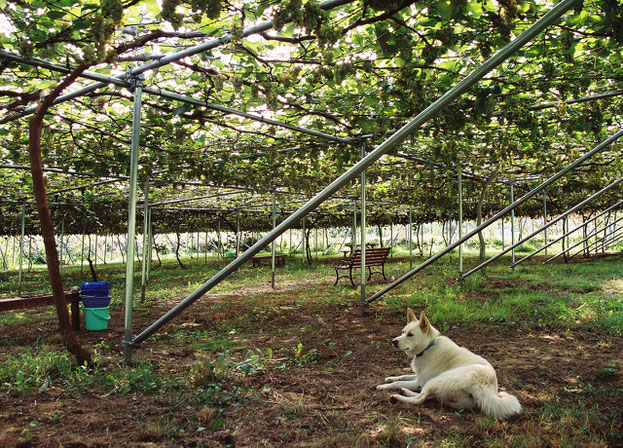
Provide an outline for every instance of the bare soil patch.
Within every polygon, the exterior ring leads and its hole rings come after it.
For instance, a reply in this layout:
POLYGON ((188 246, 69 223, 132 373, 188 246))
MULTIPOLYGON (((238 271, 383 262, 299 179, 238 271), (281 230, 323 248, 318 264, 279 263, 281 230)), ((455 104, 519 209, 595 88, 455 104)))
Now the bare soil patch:
MULTIPOLYGON (((608 387, 610 394, 601 394, 591 409, 610 417, 616 431, 620 434, 623 402, 621 367, 621 339, 586 330, 569 332, 544 328, 489 325, 456 326, 445 333, 458 343, 487 358, 496 367, 501 388, 519 397, 525 412, 515 421, 494 426, 479 424, 483 417, 479 412, 456 412, 433 401, 417 408, 403 404, 391 404, 389 393, 373 389, 387 376, 409 372, 408 359, 393 349, 389 341, 399 333, 405 319, 403 311, 373 309, 362 315, 358 309, 334 305, 300 304, 294 287, 281 286, 278 294, 273 294, 269 308, 261 297, 271 288, 261 287, 206 297, 166 327, 155 340, 147 340, 135 353, 135 360, 151 360, 161 374, 187 376, 197 362, 216 358, 217 354, 194 348, 179 335, 194 329, 211 334, 221 328, 232 345, 230 357, 243 361, 249 350, 274 351, 264 367, 251 373, 232 375, 223 385, 221 393, 236 399, 220 406, 187 398, 196 392, 192 385, 185 389, 162 392, 114 394, 103 388, 71 393, 55 387, 22 395, 12 393, 0 395, 0 446, 77 447, 229 446, 406 446, 405 438, 418 441, 416 446, 435 446, 435 441, 450 434, 464 435, 464 446, 481 446, 495 429, 499 438, 537 430, 543 443, 556 447, 560 434, 542 422, 554 395, 561 405, 589 399, 587 387, 608 387), (404 423, 398 432, 387 428, 395 421, 404 423)), ((28 311, 35 321, 24 325, 7 325, 2 330, 3 341, 11 341, 0 352, 15 352, 42 342, 58 344, 55 319, 42 309, 28 311)), ((80 333, 80 339, 97 350, 104 363, 120 363, 123 322, 122 311, 113 309, 108 331, 80 333)), ((145 328, 171 306, 163 303, 135 313, 135 328, 145 328)), ((619 442, 604 440, 602 446, 619 442)), ((306 288, 320 285, 297 285, 306 288)))

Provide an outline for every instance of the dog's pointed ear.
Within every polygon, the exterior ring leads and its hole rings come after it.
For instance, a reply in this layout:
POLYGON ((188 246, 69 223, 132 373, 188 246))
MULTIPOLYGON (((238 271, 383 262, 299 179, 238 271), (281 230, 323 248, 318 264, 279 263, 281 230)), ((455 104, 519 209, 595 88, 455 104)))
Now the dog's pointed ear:
POLYGON ((421 329, 424 333, 429 333, 431 330, 431 326, 429 321, 424 313, 422 313, 420 317, 419 324, 419 325, 421 329))
POLYGON ((407 310, 407 324, 411 322, 416 321, 417 319, 413 311, 409 308, 407 310))

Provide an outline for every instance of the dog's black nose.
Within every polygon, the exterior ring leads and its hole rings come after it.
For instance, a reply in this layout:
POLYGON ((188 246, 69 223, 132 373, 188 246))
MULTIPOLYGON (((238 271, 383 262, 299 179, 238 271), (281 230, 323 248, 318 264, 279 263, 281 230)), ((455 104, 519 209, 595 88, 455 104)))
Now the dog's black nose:
POLYGON ((394 347, 398 347, 398 341, 396 340, 392 340, 392 343, 394 347))

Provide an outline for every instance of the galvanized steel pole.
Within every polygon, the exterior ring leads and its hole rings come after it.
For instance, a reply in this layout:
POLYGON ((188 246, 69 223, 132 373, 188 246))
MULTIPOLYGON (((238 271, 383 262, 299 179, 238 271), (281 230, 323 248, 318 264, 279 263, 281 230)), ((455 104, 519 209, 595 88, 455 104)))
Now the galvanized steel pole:
POLYGON ((125 328, 122 343, 124 350, 124 360, 126 364, 131 363, 132 349, 132 323, 133 301, 134 277, 134 250, 136 219, 137 191, 139 147, 142 99, 142 79, 137 78, 135 86, 133 110, 131 151, 129 193, 128 216, 128 227, 126 269, 125 310, 125 328))
POLYGON ((357 232, 356 234, 357 226, 357 205, 356 201, 354 202, 353 211, 352 227, 351 236, 351 253, 356 249, 357 241, 357 232))
MULTIPOLYGON (((462 184, 462 168, 460 164, 458 166, 458 185, 459 217, 459 226, 458 231, 459 241, 462 237, 463 219, 463 207, 462 184)), ((459 277, 462 273, 463 269, 463 257, 462 244, 459 244, 458 248, 459 254, 459 277)))
POLYGON ((151 207, 148 207, 148 227, 149 231, 148 236, 148 248, 147 265, 146 280, 146 284, 149 284, 150 279, 150 275, 152 256, 152 249, 154 241, 153 231, 152 224, 152 211, 151 207))
MULTIPOLYGON (((536 250, 515 262, 515 266, 530 258, 535 255, 544 250, 546 251, 548 246, 551 246, 561 240, 568 235, 566 233, 556 239, 551 241, 547 245, 536 250)), ((570 234, 572 234, 592 221, 595 221, 604 214, 610 210, 623 204, 623 200, 618 202, 602 212, 584 223, 568 232, 570 234)), ((595 230, 591 232, 587 236, 583 241, 588 240, 596 231, 596 227, 595 230)), ((544 262, 546 263, 563 254, 562 252, 555 256, 544 262)))
POLYGON ((22 291, 22 283, 23 261, 23 244, 25 232, 25 204, 26 203, 22 202, 21 211, 21 235, 19 247, 19 253, 18 260, 19 264, 18 283, 18 297, 21 297, 22 291))
POLYGON ((579 158, 532 190, 527 193, 516 201, 497 213, 486 221, 469 232, 462 238, 444 250, 432 256, 428 259, 381 290, 366 299, 368 303, 372 302, 418 272, 429 266, 447 253, 455 248, 495 222, 504 215, 541 191, 569 172, 607 147, 619 138, 623 136, 623 130, 621 130, 594 148, 583 156, 579 158))
POLYGON ((147 260, 146 262, 148 249, 147 251, 148 243, 148 229, 149 211, 149 180, 146 180, 144 190, 143 219, 143 240, 142 253, 141 276, 141 303, 145 298, 146 292, 147 260))
POLYGON ((524 243, 545 229, 563 219, 567 220, 569 215, 581 208, 596 198, 623 182, 623 176, 588 198, 582 201, 558 217, 551 221, 541 228, 533 232, 524 238, 521 239, 510 248, 499 253, 462 275, 461 278, 463 279, 481 269, 497 259, 512 249, 524 243))
MULTIPOLYGON (((580 244, 584 242, 589 238, 595 236, 595 241, 588 245, 588 248, 595 246, 597 250, 600 246, 599 243, 603 241, 606 237, 598 237, 597 232, 591 234, 579 242, 568 248, 565 252, 570 252, 570 250, 576 247, 580 244)), ((585 250, 584 248, 579 251, 568 257, 569 259, 572 258, 585 250)), ((562 255, 562 251, 561 253, 556 255, 556 256, 549 259, 545 262, 549 262, 562 255)))
POLYGON ((614 245, 620 242, 623 238, 623 232, 620 232, 620 227, 615 233, 611 234, 610 235, 610 239, 606 242, 604 244, 604 249, 607 250, 611 248, 614 245))
MULTIPOLYGON (((409 233, 408 237, 409 251, 409 263, 411 269, 412 267, 413 262, 412 257, 412 236, 413 230, 412 209, 412 203, 410 203, 409 208, 409 233)), ((423 222, 421 225, 423 226, 423 222)))
MULTIPOLYGON (((512 256, 512 262, 514 265, 515 261, 515 235, 514 228, 515 220, 515 216, 514 207, 511 211, 511 234, 512 256)), ((514 186, 512 181, 511 180, 510 187, 510 198, 511 204, 515 202, 514 197, 514 186)))
MULTIPOLYGON (((275 284, 275 240, 273 240, 271 244, 272 244, 271 251, 271 264, 272 268, 271 273, 271 285, 274 290, 275 284)), ((272 197, 272 229, 276 228, 276 194, 273 188, 272 197)))
MULTIPOLYGON (((545 190, 543 193, 543 208, 544 212, 543 219, 543 224, 544 226, 547 222, 547 196, 545 190)), ((544 234, 544 253, 545 257, 547 257, 548 237, 547 229, 545 229, 544 234)))
MULTIPOLYGON (((166 55, 156 60, 134 68, 119 76, 113 78, 88 71, 83 77, 98 79, 98 81, 75 91, 58 97, 52 104, 56 104, 77 98, 110 84, 126 83, 130 80, 148 71, 153 70, 184 58, 208 51, 231 41, 233 35, 229 33, 223 36, 195 46, 187 48, 181 51, 166 55)), ((241 37, 246 37, 269 30, 273 27, 273 21, 265 21, 244 29, 241 37)), ((324 10, 329 10, 352 2, 354 0, 328 0, 317 5, 324 10)), ((8 122, 33 113, 36 107, 29 107, 18 113, 0 120, 0 124, 8 122)), ((4 51, 2 58, 17 60, 18 62, 29 63, 27 59, 4 51)), ((59 69, 63 65, 32 59, 42 66, 44 62, 51 69, 59 69)), ((293 20, 289 17, 285 19, 286 24, 293 20)))
MULTIPOLYGON (((256 243, 243 254, 202 285, 141 333, 134 338, 133 344, 138 344, 147 338, 237 269, 249 259, 285 231, 296 223, 357 176, 364 170, 419 129, 423 124, 436 115, 445 107, 466 91, 525 44, 557 20, 567 11, 575 5, 579 0, 563 0, 513 41, 508 44, 455 86, 443 95, 356 164, 340 176, 295 212, 283 221, 273 230, 256 243)), ((371 296, 375 298, 381 295, 388 289, 386 287, 383 291, 371 296)), ((399 283, 412 274, 399 278, 399 283)), ((431 257, 432 262, 437 258, 431 257)))
MULTIPOLYGON (((360 176, 361 192, 360 190, 361 212, 360 222, 361 238, 361 258, 360 281, 360 304, 365 307, 366 289, 366 232, 367 228, 366 219, 366 173, 363 169, 360 176)), ((363 161, 366 154, 366 145, 364 141, 361 146, 360 156, 363 161)))

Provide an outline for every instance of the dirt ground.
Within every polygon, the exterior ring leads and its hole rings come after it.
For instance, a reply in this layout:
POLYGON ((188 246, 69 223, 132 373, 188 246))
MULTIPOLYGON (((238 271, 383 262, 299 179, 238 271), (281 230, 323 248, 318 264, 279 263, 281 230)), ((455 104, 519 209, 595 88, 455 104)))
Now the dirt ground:
MULTIPOLYGON (((283 299, 278 307, 258 307, 258 301, 249 301, 250 291, 208 297, 195 304, 188 313, 172 322, 158 338, 147 340, 135 353, 135 359, 150 359, 159 369, 173 375, 187 375, 197 361, 216 357, 193 348, 174 334, 182 329, 207 331, 229 321, 233 327, 227 336, 230 342, 246 344, 244 349, 230 351, 241 360, 248 348, 275 351, 264 367, 246 375, 232 375, 223 385, 223 391, 237 398, 218 409, 185 398, 186 391, 110 394, 98 389, 72 394, 54 387, 22 395, 12 393, 0 395, 0 446, 75 447, 230 446, 406 446, 405 437, 419 442, 409 446, 437 446, 436 442, 449 434, 462 436, 463 446, 483 446, 493 431, 515 434, 538 430, 544 446, 557 446, 555 433, 548 439, 548 426, 542 425, 546 404, 554 392, 561 403, 574 402, 590 380, 592 387, 603 385, 620 392, 602 395, 593 409, 612 416, 620 431, 622 400, 621 338, 607 337, 589 330, 568 332, 558 330, 482 324, 449 328, 444 334, 486 358, 496 367, 501 388, 519 397, 525 412, 514 421, 496 426, 478 424, 483 415, 472 411, 457 412, 431 401, 420 407, 390 403, 390 393, 373 388, 386 376, 409 373, 409 360, 392 348, 390 340, 399 334, 405 320, 404 312, 372 309, 362 315, 359 310, 338 305, 292 304, 283 299), (22 430, 31 426, 33 437, 27 441, 22 430), (387 428, 397 421, 402 423, 400 432, 387 428), (616 375, 600 375, 606 368, 616 375)), ((55 320, 38 308, 28 312, 41 317, 28 325, 7 325, 1 331, 14 347, 35 345, 41 339, 58 344, 55 320)), ((87 345, 98 347, 104 363, 120 363, 123 326, 122 310, 113 311, 108 330, 97 332, 80 331, 80 339, 87 345)), ((143 329, 170 307, 166 303, 135 314, 134 328, 143 329)))

